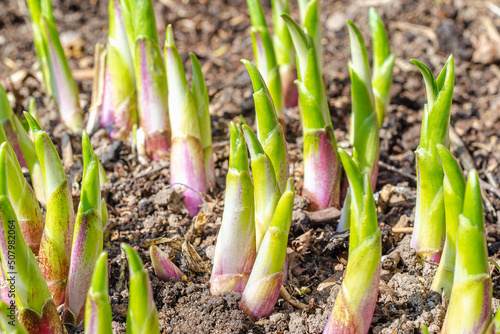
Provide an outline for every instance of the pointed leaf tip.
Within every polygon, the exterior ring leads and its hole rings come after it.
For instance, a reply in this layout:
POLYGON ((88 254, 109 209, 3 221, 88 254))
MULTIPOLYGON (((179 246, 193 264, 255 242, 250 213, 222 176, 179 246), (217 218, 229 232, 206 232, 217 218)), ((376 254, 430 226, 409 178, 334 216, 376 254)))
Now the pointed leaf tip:
POLYGON ((138 273, 140 273, 143 269, 143 264, 141 259, 138 253, 129 245, 125 243, 121 243, 121 247, 124 252, 125 252, 129 266, 130 275, 131 277, 138 273))
POLYGON ((38 131, 43 131, 41 127, 30 113, 26 111, 24 111, 24 115, 33 133, 37 132, 38 131))
POLYGON ((171 47, 176 45, 175 44, 172 25, 173 24, 169 24, 167 27, 166 32, 166 38, 165 43, 167 47, 171 47))
POLYGON ((260 142, 257 137, 253 131, 248 125, 244 124, 242 127, 247 145, 251 156, 253 158, 257 156, 258 155, 264 154, 264 151, 260 142))

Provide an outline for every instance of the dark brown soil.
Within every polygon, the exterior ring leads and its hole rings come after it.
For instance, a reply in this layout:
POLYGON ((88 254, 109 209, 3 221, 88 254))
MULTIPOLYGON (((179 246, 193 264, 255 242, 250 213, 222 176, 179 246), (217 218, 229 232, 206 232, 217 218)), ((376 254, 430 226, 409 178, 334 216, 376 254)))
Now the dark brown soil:
MULTIPOLYGON (((280 297, 271 316, 256 323, 249 320, 238 308, 240 294, 232 293, 217 297, 210 296, 208 286, 209 274, 224 203, 225 177, 228 165, 228 122, 243 114, 251 125, 254 117, 250 80, 240 58, 252 59, 248 12, 245 1, 199 0, 155 0, 158 31, 162 39, 167 24, 172 23, 178 49, 186 61, 191 50, 201 59, 209 90, 218 182, 205 198, 207 204, 195 219, 188 216, 181 196, 170 188, 168 162, 141 166, 136 162, 127 143, 111 143, 102 129, 92 135, 92 142, 108 174, 109 181, 103 189, 111 219, 106 228, 105 248, 110 254, 110 290, 115 333, 124 333, 129 292, 126 261, 119 247, 120 242, 130 243, 139 252, 150 274, 162 332, 167 333, 321 333, 325 325, 339 288, 347 261, 348 233, 335 233, 339 213, 335 209, 315 215, 307 212, 307 199, 301 197, 302 181, 302 154, 298 110, 288 110, 287 139, 289 143, 293 177, 298 191, 289 242, 289 275, 286 287, 292 298, 307 306, 302 311, 280 297), (188 279, 180 282, 160 282, 153 273, 147 247, 153 243, 168 251, 188 279)), ((367 8, 373 3, 387 24, 392 48, 397 55, 391 104, 381 135, 381 166, 376 195, 385 256, 397 249, 402 259, 394 266, 388 266, 382 273, 379 298, 372 324, 373 333, 417 333, 421 324, 428 325, 431 333, 438 333, 444 318, 446 303, 439 294, 428 292, 435 268, 420 265, 409 243, 409 235, 394 232, 393 228, 411 227, 414 219, 415 189, 415 151, 419 140, 422 111, 426 98, 423 80, 409 59, 416 58, 428 64, 435 74, 441 69, 450 53, 455 54, 456 82, 452 111, 452 126, 458 137, 452 141, 452 151, 459 156, 464 168, 476 167, 485 188, 485 211, 490 257, 498 260, 500 248, 499 216, 500 212, 500 67, 500 52, 494 38, 499 38, 500 17, 487 7, 488 2, 467 0, 333 1, 323 0, 324 73, 336 136, 340 146, 346 147, 350 111, 349 48, 345 19, 352 19, 368 37, 367 8)), ((68 138, 63 127, 59 125, 53 103, 45 94, 33 47, 28 13, 23 0, 3 0, 0 10, 0 78, 17 113, 27 108, 29 97, 35 97, 43 124, 58 145, 68 138)), ((105 43, 107 35, 107 0, 54 0, 55 16, 61 36, 81 91, 81 97, 87 111, 91 97, 94 43, 105 43)), ((74 196, 78 201, 81 173, 80 138, 72 137, 72 151, 65 150, 65 165, 72 180, 74 196)), ((495 298, 500 298, 499 273, 492 268, 495 298)), ((299 17, 295 6, 291 16, 299 17)), ((271 14, 266 1, 266 13, 271 14)), ((495 311, 499 302, 494 299, 495 311)))

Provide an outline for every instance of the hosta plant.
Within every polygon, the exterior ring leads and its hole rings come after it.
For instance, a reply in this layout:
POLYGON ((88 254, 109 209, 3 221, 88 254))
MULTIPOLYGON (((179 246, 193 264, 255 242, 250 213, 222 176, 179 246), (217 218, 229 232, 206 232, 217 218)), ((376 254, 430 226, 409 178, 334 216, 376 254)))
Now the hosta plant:
POLYGON ((427 260, 438 263, 440 261, 445 239, 445 213, 443 184, 444 174, 440 161, 436 144, 448 145, 449 139, 448 131, 450 119, 450 110, 452 101, 454 85, 454 65, 453 58, 451 55, 436 80, 430 69, 418 60, 412 60, 422 73, 427 91, 427 103, 424 108, 421 130, 420 144, 415 152, 417 169, 417 192, 414 229, 411 243, 418 255, 427 260))
POLYGON ((469 173, 465 189, 463 212, 459 217, 458 228, 456 236, 456 258, 454 280, 449 304, 441 333, 445 334, 458 333, 484 333, 489 324, 491 317, 492 284, 488 269, 488 253, 484 225, 484 217, 481 190, 478 176, 476 170, 472 169, 469 173))
POLYGON ((75 133, 79 133, 82 129, 83 111, 80 106, 78 88, 71 72, 61 44, 57 30, 52 7, 51 0, 27 0, 32 23, 33 35, 35 50, 37 54, 44 79, 46 88, 56 101, 61 119, 68 129, 75 133))
POLYGON ((85 306, 85 333, 90 334, 112 334, 112 317, 111 306, 109 301, 108 282, 108 277, 107 260, 108 256, 107 252, 102 252, 99 256, 96 262, 89 290, 87 296, 85 306))
POLYGON ((230 128, 230 145, 229 168, 226 180, 226 187, 225 202, 221 227, 217 239, 214 260, 214 264, 210 281, 210 291, 212 295, 217 295, 227 291, 234 291, 243 292, 251 272, 256 256, 256 241, 254 219, 254 189, 249 171, 247 149, 243 132, 231 121, 230 128))
POLYGON ((316 41, 302 30, 297 23, 284 13, 282 16, 286 22, 291 35, 297 56, 298 80, 295 81, 299 91, 299 98, 301 110, 301 119, 304 142, 303 146, 304 164, 304 179, 303 194, 311 198, 311 210, 321 210, 332 206, 339 207, 340 195, 340 184, 341 170, 337 150, 337 146, 335 138, 324 85, 322 77, 320 64, 315 46, 316 41))
POLYGON ((160 248, 152 244, 149 249, 152 264, 156 275, 160 280, 167 281, 171 278, 178 280, 182 279, 183 273, 179 269, 160 248))
POLYGON ((349 257, 345 275, 331 314, 323 334, 344 333, 368 333, 377 300, 381 266, 380 262, 382 249, 381 238, 381 233, 378 227, 377 213, 370 180, 368 172, 362 172, 358 163, 353 160, 344 150, 339 149, 341 160, 349 180, 349 184, 351 192, 351 204, 349 248, 349 257))
POLYGON ((243 312, 252 319, 256 320, 270 315, 276 303, 283 281, 283 267, 285 262, 287 245, 292 216, 294 196, 295 194, 292 179, 288 179, 287 187, 280 199, 274 215, 260 247, 251 273, 240 301, 239 305, 243 312))
POLYGON ((193 216, 198 213, 199 205, 204 203, 200 193, 205 193, 207 189, 204 154, 200 133, 200 124, 194 98, 186 80, 184 68, 181 58, 174 43, 172 28, 170 24, 167 29, 165 45, 165 58, 167 78, 169 88, 168 101, 172 134, 170 164, 170 181, 173 186, 186 186, 183 193, 189 214, 193 216))

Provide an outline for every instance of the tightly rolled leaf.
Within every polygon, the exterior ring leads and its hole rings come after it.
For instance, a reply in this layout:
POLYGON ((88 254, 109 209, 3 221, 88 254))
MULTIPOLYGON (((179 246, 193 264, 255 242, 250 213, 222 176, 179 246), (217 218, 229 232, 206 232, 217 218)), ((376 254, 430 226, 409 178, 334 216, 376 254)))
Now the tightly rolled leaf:
POLYGON ((13 111, 7 98, 6 92, 1 84, 0 87, 0 124, 2 125, 4 134, 7 140, 13 148, 21 166, 26 167, 27 165, 24 158, 23 152, 20 145, 17 133, 16 125, 14 124, 13 119, 14 116, 13 111))
POLYGON ((158 314, 152 293, 151 284, 148 276, 148 272, 143 268, 143 264, 137 252, 129 245, 122 243, 121 247, 125 253, 128 261, 130 276, 129 291, 130 295, 127 316, 127 334, 153 334, 160 333, 159 329, 158 314))
POLYGON ((319 69, 321 74, 323 69, 323 49, 321 39, 322 39, 321 20, 321 0, 299 0, 298 4, 300 15, 300 21, 302 26, 312 38, 314 42, 319 69))
POLYGON ((265 152, 271 160, 280 191, 283 192, 285 189, 289 174, 289 165, 286 142, 282 127, 278 119, 270 94, 264 81, 258 70, 247 60, 242 60, 248 71, 252 81, 254 92, 253 96, 255 105, 256 118, 258 138, 265 152))
POLYGON ((127 140, 132 129, 133 124, 137 123, 137 106, 135 81, 133 60, 126 29, 122 6, 119 0, 110 0, 108 9, 109 13, 109 31, 107 47, 105 79, 103 100, 101 114, 101 125, 106 128, 112 139, 120 139, 127 140))
POLYGON ((171 278, 178 280, 182 279, 183 275, 179 269, 168 257, 161 249, 154 245, 151 245, 149 250, 150 252, 151 259, 153 266, 156 275, 160 280, 167 281, 171 278))
POLYGON ((107 260, 108 256, 107 252, 102 252, 97 259, 92 277, 90 288, 89 288, 85 305, 85 333, 90 334, 112 334, 112 315, 111 306, 109 301, 108 282, 108 277, 107 260))
POLYGON ((437 143, 437 148, 444 172, 444 179, 443 183, 446 225, 446 238, 442 257, 435 275, 431 288, 434 291, 441 293, 441 289, 444 289, 447 298, 450 298, 453 284, 456 258, 456 238, 459 222, 459 215, 462 214, 465 189, 465 180, 463 170, 448 149, 443 145, 437 143))
POLYGON ((256 248, 258 252, 262 241, 275 214, 275 210, 281 197, 281 193, 278 185, 271 160, 265 152, 257 137, 254 133, 247 125, 243 125, 243 129, 246 141, 251 158, 251 165, 254 188, 255 204, 255 218, 256 240, 256 248))
POLYGON ((0 150, 5 150, 6 152, 7 165, 1 165, 0 168, 6 168, 6 172, 9 177, 8 187, 8 196, 11 203, 17 216, 21 231, 25 241, 35 255, 38 255, 45 222, 44 217, 40 209, 35 193, 25 179, 18 161, 12 148, 8 142, 3 142, 0 147, 0 150))
POLYGON ((283 14, 290 14, 290 6, 288 0, 272 0, 271 3, 272 7, 273 29, 273 43, 280 74, 282 89, 282 93, 286 107, 293 107, 297 105, 298 101, 298 93, 297 88, 293 83, 297 76, 293 44, 289 33, 285 23, 280 16, 283 14))
POLYGON ((197 110, 192 94, 185 77, 185 73, 181 58, 175 46, 172 28, 170 24, 167 29, 165 45, 165 54, 166 70, 169 89, 168 96, 169 111, 172 128, 172 148, 170 160, 171 162, 170 166, 171 184, 176 186, 183 185, 188 187, 183 193, 186 200, 186 206, 190 215, 194 216, 198 213, 199 205, 203 203, 203 199, 199 193, 206 193, 206 187, 204 153, 201 141, 197 110))
MULTIPOLYGON (((217 239, 214 260, 214 264, 210 281, 210 291, 212 295, 217 295, 227 291, 234 291, 243 292, 251 272, 256 256, 256 241, 254 219, 254 189, 249 172, 247 150, 244 136, 242 132, 235 124, 231 122, 230 129, 231 136, 230 143, 229 169, 226 179, 226 189, 225 202, 222 223, 217 239)), ((257 181, 256 174, 253 179, 257 181)))
POLYGON ((257 67, 263 78, 268 88, 278 116, 281 121, 284 122, 284 98, 282 92, 282 86, 280 74, 272 38, 266 22, 264 13, 259 0, 247 0, 247 4, 249 9, 252 26, 251 32, 252 38, 253 51, 256 61, 257 67))
POLYGON ((373 67, 372 84, 373 94, 379 127, 383 127, 383 124, 390 98, 390 92, 392 84, 393 71, 395 59, 395 54, 390 51, 389 41, 387 35, 383 22, 374 7, 370 7, 369 12, 369 21, 373 47, 373 67))
POLYGON ((195 54, 191 53, 190 54, 192 65, 192 94, 197 110, 201 142, 204 154, 205 172, 207 187, 210 185, 215 186, 216 178, 215 180, 214 157, 212 145, 212 140, 211 121, 209 109, 209 101, 208 92, 199 61, 195 54))
POLYGON ((442 334, 461 333, 469 334, 485 332, 491 319, 491 309, 492 285, 487 263, 488 255, 484 225, 484 219, 481 190, 477 173, 474 169, 469 172, 465 190, 463 212, 459 217, 458 229, 456 239, 456 259, 454 281, 449 305, 442 329, 442 334))
POLYGON ((239 305, 243 312, 253 320, 256 320, 270 315, 275 305, 282 285, 283 277, 283 266, 285 261, 289 230, 290 230, 295 192, 294 191, 292 179, 290 178, 287 183, 287 187, 279 202, 275 213, 263 240, 255 261, 254 265, 241 299, 239 305))
POLYGON ((42 130, 35 120, 29 113, 25 112, 25 116, 33 133, 36 150, 40 161, 47 198, 47 204, 46 219, 39 252, 39 261, 41 269, 57 307, 64 302, 65 289, 69 272, 74 224, 74 218, 73 201, 68 181, 58 154, 52 142, 46 132, 42 130))
POLYGON ((314 42, 311 36, 305 34, 298 25, 288 15, 284 14, 282 16, 286 22, 293 41, 297 56, 298 80, 295 81, 299 91, 299 98, 301 110, 301 118, 304 141, 303 153, 304 157, 304 179, 303 194, 311 198, 311 210, 321 210, 332 206, 339 207, 341 170, 338 157, 337 148, 324 85, 314 42))
MULTIPOLYGON (((7 170, 4 166, 0 171, 0 253, 2 266, 6 274, 10 289, 15 298, 15 307, 17 307, 19 320, 31 334, 46 333, 59 333, 63 330, 57 310, 37 261, 35 257, 24 240, 16 215, 8 197, 8 185, 7 170)), ((7 150, 3 148, 0 152, 0 163, 3 167, 7 162, 7 150)))
POLYGON ((339 149, 340 157, 349 180, 351 195, 349 255, 345 276, 331 314, 323 334, 336 333, 368 333, 376 304, 380 277, 381 235, 378 225, 376 208, 371 185, 367 172, 362 172, 360 168, 344 150, 339 149))
MULTIPOLYGON (((21 147, 30 176, 33 190, 34 190, 38 200, 46 208, 47 200, 45 192, 45 187, 43 179, 43 175, 40 162, 37 155, 35 146, 33 141, 24 127, 16 116, 15 119, 16 129, 21 147)), ((38 123, 38 116, 34 99, 32 99, 29 104, 29 112, 38 123)))
POLYGON ((423 75, 427 93, 428 102, 424 107, 420 143, 416 151, 417 177, 417 191, 415 221, 411 244, 420 256, 432 262, 439 263, 445 240, 445 213, 443 187, 444 172, 440 162, 436 144, 448 145, 448 132, 454 84, 454 65, 453 58, 451 55, 437 79, 435 79, 428 67, 417 60, 411 60, 419 69, 423 75))
POLYGON ((157 160, 166 159, 170 148, 170 123, 167 108, 168 103, 167 96, 167 82, 164 64, 161 55, 156 28, 156 24, 152 2, 151 0, 138 0, 135 4, 133 19, 134 19, 134 66, 137 91, 138 111, 139 125, 144 133, 145 149, 148 157, 157 160))
POLYGON ((75 133, 80 132, 82 128, 83 110, 81 109, 78 94, 78 88, 72 75, 59 38, 50 0, 28 0, 28 6, 31 16, 34 38, 35 49, 39 58, 46 86, 50 94, 52 94, 58 106, 59 112, 61 119, 68 129, 75 133))
POLYGON ((84 169, 82 183, 82 189, 78 211, 75 223, 71 256, 71 261, 69 274, 65 297, 65 309, 63 317, 65 322, 72 323, 76 325, 80 324, 84 320, 85 312, 85 302, 92 278, 93 270, 98 257, 103 249, 103 228, 101 214, 101 197, 99 175, 99 162, 97 156, 92 149, 88 135, 84 132, 82 136, 82 150, 84 159, 84 169))

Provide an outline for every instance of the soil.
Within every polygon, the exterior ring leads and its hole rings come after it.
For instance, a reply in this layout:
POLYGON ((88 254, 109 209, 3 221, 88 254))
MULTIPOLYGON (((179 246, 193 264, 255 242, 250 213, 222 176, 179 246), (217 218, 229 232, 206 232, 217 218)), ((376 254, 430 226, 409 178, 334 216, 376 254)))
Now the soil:
MULTIPOLYGON (((178 49, 186 62, 191 50, 199 56, 209 89, 216 163, 217 182, 207 195, 201 213, 194 217, 188 215, 181 195, 169 187, 169 164, 155 162, 145 166, 138 164, 127 143, 110 141, 102 129, 91 135, 92 142, 107 172, 110 181, 102 187, 108 206, 110 220, 105 229, 105 248, 110 254, 110 288, 114 333, 125 333, 125 321, 129 295, 127 264, 119 246, 121 242, 128 242, 139 252, 150 275, 162 333, 322 333, 341 283, 347 261, 348 233, 337 233, 338 209, 313 214, 307 211, 308 199, 301 196, 303 172, 299 116, 296 108, 288 110, 287 138, 297 194, 289 243, 289 272, 286 287, 294 304, 301 303, 306 307, 299 309, 280 297, 271 316, 254 323, 238 309, 239 293, 230 293, 217 297, 210 296, 208 282, 216 240, 224 204, 225 177, 228 166, 228 123, 242 114, 250 125, 255 123, 250 78, 239 59, 253 59, 249 26, 250 22, 245 1, 201 0, 158 0, 155 4, 158 31, 162 41, 167 23, 172 24, 178 49), (156 244, 166 251, 187 277, 182 281, 161 282, 154 274, 148 252, 149 244, 156 244)), ((410 235, 396 231, 413 226, 415 198, 415 150, 418 145, 423 106, 426 100, 424 84, 420 74, 408 59, 416 58, 429 65, 436 75, 451 52, 455 55, 456 81, 452 110, 452 149, 466 169, 476 167, 483 182, 489 256, 497 261, 500 249, 500 193, 498 185, 500 181, 500 51, 498 47, 500 20, 497 1, 450 0, 446 1, 377 0, 337 1, 323 0, 323 20, 324 74, 336 137, 340 146, 347 147, 350 110, 350 83, 347 65, 350 57, 346 19, 351 19, 358 25, 365 36, 369 36, 367 13, 369 5, 374 5, 387 25, 391 46, 397 57, 389 110, 381 135, 380 173, 376 193, 379 221, 383 238, 384 269, 381 277, 379 297, 371 328, 372 333, 418 333, 421 324, 427 325, 431 333, 439 333, 448 303, 440 295, 429 290, 435 268, 428 264, 422 265, 409 245, 410 235), (398 253, 400 260, 391 262, 385 255, 398 253)), ((68 143, 62 153, 65 167, 71 180, 75 202, 79 200, 81 172, 80 138, 69 136, 58 120, 53 102, 45 94, 33 46, 28 12, 23 0, 3 0, 0 10, 0 64, 1 82, 8 90, 12 105, 19 115, 26 108, 30 97, 35 98, 44 128, 48 130, 57 146, 68 143)), ((65 49, 79 86, 83 105, 88 110, 91 97, 94 44, 107 42, 107 0, 53 0, 54 13, 65 49)), ((500 297, 499 272, 491 266, 494 288, 494 311, 500 297)), ((264 5, 270 23, 270 6, 266 1, 264 5)), ((292 16, 298 18, 297 8, 293 2, 292 16)))

